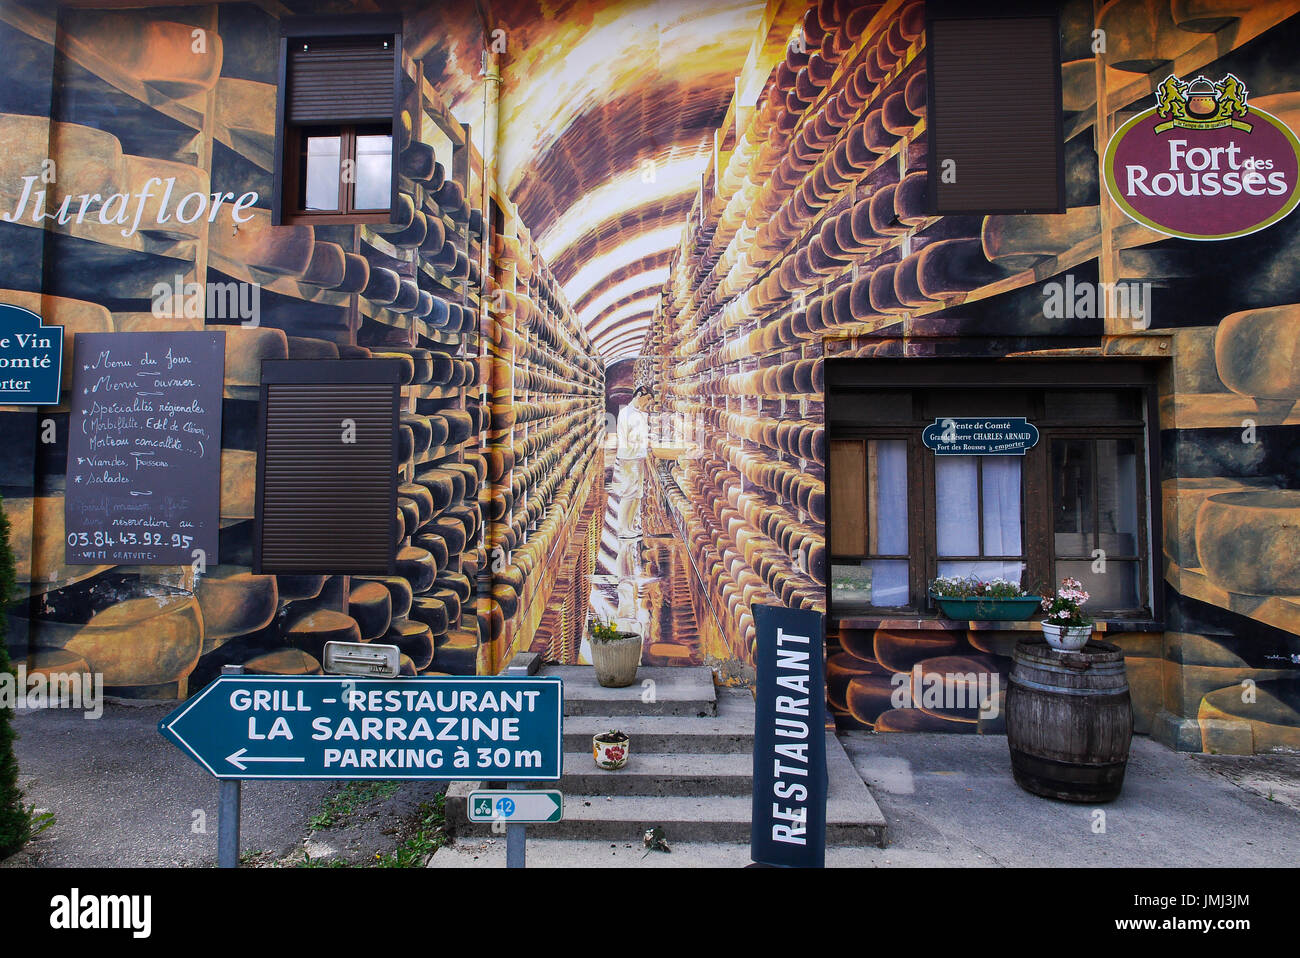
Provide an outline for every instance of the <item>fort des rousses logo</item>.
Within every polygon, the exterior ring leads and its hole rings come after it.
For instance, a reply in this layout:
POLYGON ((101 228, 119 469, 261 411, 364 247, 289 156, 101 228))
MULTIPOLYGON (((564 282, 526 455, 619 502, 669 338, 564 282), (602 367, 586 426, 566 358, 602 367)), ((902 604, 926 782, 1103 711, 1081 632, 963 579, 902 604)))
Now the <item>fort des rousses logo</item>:
POLYGON ((1291 212, 1300 201, 1300 140, 1280 119, 1248 105, 1246 87, 1236 76, 1229 74, 1216 83, 1200 75, 1188 83, 1170 75, 1157 88, 1157 105, 1125 122, 1108 142, 1102 164, 1107 187, 1114 201, 1133 219, 1163 233, 1192 240, 1221 240, 1245 235, 1267 227, 1291 212))

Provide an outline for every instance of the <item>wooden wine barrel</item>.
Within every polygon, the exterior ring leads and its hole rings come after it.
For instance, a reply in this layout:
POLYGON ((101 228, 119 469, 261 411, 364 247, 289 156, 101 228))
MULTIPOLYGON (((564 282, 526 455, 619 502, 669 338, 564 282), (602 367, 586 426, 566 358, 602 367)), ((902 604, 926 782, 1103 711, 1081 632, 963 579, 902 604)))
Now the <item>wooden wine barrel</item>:
POLYGON ((1107 802, 1117 797, 1122 787, 1132 734, 1133 718, 1123 653, 1117 646, 1093 641, 1080 652, 1057 652, 1041 641, 1021 641, 1015 651, 1006 702, 1007 735, 1015 780, 1025 790, 1047 797, 1076 802, 1107 802))

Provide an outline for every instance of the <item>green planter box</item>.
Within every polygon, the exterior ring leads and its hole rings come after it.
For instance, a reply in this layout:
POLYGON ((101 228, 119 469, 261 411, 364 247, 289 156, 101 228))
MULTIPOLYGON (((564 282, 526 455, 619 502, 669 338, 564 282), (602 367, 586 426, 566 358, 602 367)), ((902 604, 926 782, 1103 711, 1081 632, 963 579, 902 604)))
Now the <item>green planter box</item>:
POLYGON ((955 598, 943 597, 930 593, 932 599, 938 606, 943 616, 950 619, 961 621, 995 620, 1014 621, 1026 620, 1041 610, 1041 597, 1033 595, 1013 598, 955 598))

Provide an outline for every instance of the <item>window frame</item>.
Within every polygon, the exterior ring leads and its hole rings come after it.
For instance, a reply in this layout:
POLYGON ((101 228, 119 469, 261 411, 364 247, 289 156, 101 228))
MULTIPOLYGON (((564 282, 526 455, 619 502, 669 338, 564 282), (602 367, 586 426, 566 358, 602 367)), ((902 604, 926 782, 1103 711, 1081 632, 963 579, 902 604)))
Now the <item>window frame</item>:
MULTIPOLYGON (((1137 477, 1139 599, 1146 605, 1132 610, 1101 610, 1095 615, 1098 621, 1158 627, 1164 621, 1163 580, 1157 548, 1162 539, 1159 481, 1159 418, 1154 362, 1101 363, 1085 361, 955 361, 827 359, 826 422, 828 443, 846 440, 896 439, 908 432, 908 485, 920 498, 909 495, 910 601, 907 606, 853 606, 841 610, 833 604, 834 565, 874 558, 830 552, 826 600, 831 619, 941 617, 929 599, 927 585, 938 574, 935 455, 922 444, 920 431, 933 420, 923 407, 922 397, 928 389, 998 389, 1028 392, 1032 396, 1028 418, 1040 429, 1040 439, 1022 460, 1021 516, 1026 588, 1057 582, 1057 558, 1053 534, 1055 498, 1051 483, 1051 441, 1058 439, 1137 439, 1141 444, 1137 477), (1122 424, 1045 418, 1046 392, 1112 391, 1133 390, 1138 393, 1140 418, 1122 424), (837 399, 854 390, 867 391, 897 390, 911 395, 910 422, 854 423, 836 416, 837 399)), ((828 461, 827 529, 833 528, 832 472, 828 461)))
MULTIPOLYGON (((382 14, 359 14, 347 16, 323 17, 290 17, 281 21, 276 101, 275 141, 272 176, 273 180, 271 213, 273 225, 399 223, 399 170, 402 103, 403 99, 402 17, 382 14), (391 124, 392 147, 389 209, 381 211, 308 212, 297 209, 297 163, 299 135, 287 122, 287 100, 289 44, 295 40, 353 35, 393 36, 393 108, 391 117, 318 123, 312 125, 355 129, 360 126, 391 124)), ((341 149, 341 160, 350 155, 341 149)))
MULTIPOLYGON (((928 503, 922 503, 920 512, 913 507, 912 492, 914 486, 909 482, 909 506, 907 518, 908 552, 904 557, 887 554, 872 554, 865 551, 858 556, 831 552, 832 546, 830 531, 834 528, 832 524, 829 485, 830 465, 828 461, 825 481, 828 485, 826 526, 828 555, 832 568, 837 557, 857 561, 898 561, 902 559, 908 562, 909 584, 909 596, 915 598, 911 585, 925 574, 924 551, 918 552, 914 543, 925 541, 928 503)), ((913 442, 912 430, 907 426, 881 426, 874 429, 870 435, 851 435, 831 436, 828 429, 827 438, 829 459, 829 443, 844 441, 902 441, 906 443, 906 460, 909 479, 924 468, 923 458, 918 450, 919 441, 913 442)), ((872 610, 907 612, 912 610, 914 602, 904 606, 871 606, 872 610)), ((864 481, 863 490, 865 499, 864 518, 870 514, 870 488, 864 481)), ((832 582, 827 582, 828 610, 832 582)), ((864 528, 862 541, 867 546, 867 536, 864 528)))
MULTIPOLYGON (((350 160, 356 163, 356 141, 358 128, 379 125, 369 121, 361 121, 344 124, 321 124, 310 127, 289 125, 285 130, 284 196, 293 199, 292 208, 282 212, 283 223, 287 225, 298 223, 386 223, 391 221, 392 213, 391 198, 389 209, 374 210, 354 208, 355 176, 350 182, 340 177, 339 188, 339 211, 311 211, 298 209, 298 198, 302 184, 299 172, 299 164, 303 143, 303 131, 314 128, 337 130, 340 137, 340 163, 350 160)), ((396 141, 393 141, 393 152, 396 153, 396 141)))

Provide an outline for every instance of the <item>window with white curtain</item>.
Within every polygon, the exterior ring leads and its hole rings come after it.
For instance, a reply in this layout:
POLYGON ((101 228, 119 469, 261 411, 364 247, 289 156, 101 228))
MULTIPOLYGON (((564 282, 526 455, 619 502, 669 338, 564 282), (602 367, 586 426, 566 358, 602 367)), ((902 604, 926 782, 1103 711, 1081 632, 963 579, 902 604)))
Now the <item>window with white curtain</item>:
POLYGON ((1022 528, 1022 474, 1020 458, 1003 456, 943 456, 935 460, 935 526, 939 576, 964 578, 970 576, 985 580, 1000 578, 1019 583, 1025 567, 1022 528))
POLYGON ((907 386, 837 390, 833 379, 828 386, 828 530, 832 576, 828 587, 831 615, 882 613, 937 614, 927 592, 936 576, 1008 579, 1029 591, 1048 592, 1065 575, 1080 579, 1093 597, 1088 610, 1101 619, 1154 619, 1150 553, 1154 517, 1149 514, 1151 461, 1146 425, 1151 387, 1088 382, 1092 367, 1074 376, 1088 385, 1073 390, 1044 371, 1042 383, 958 388, 943 381, 921 388, 912 376, 907 386), (1023 456, 937 456, 920 441, 923 429, 937 418, 952 416, 1024 416, 1040 430, 1039 442, 1023 456))

